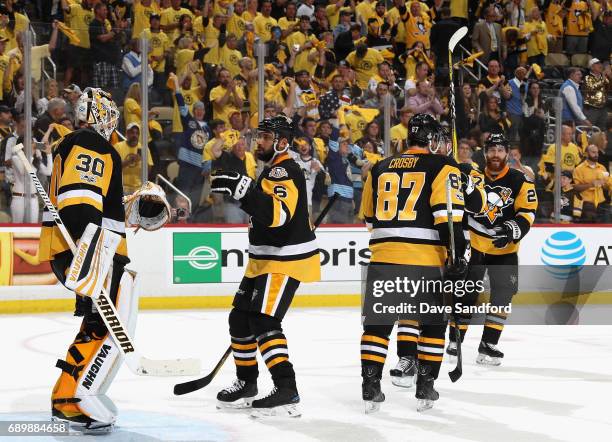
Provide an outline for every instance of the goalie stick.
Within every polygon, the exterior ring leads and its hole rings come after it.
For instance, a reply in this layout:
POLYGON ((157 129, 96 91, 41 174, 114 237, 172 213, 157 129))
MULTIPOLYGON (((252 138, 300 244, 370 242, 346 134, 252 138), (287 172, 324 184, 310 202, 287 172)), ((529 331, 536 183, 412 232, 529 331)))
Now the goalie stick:
MULTIPOLYGON (((453 157, 456 161, 458 156, 457 147, 456 120, 455 93, 455 88, 453 76, 454 67, 453 64, 453 54, 456 47, 460 40, 463 39, 468 32, 468 28, 464 26, 456 31, 450 38, 448 48, 448 56, 450 88, 450 103, 449 105, 451 125, 451 135, 453 157)), ((455 335, 457 346, 457 364, 454 370, 448 373, 452 382, 456 382, 462 375, 462 363, 461 340, 458 317, 454 312, 451 317, 455 320, 455 335)), ((455 263, 456 253, 454 238, 454 229, 452 215, 451 185, 450 180, 447 183, 447 214, 449 229, 450 248, 452 263, 455 263)))
MULTIPOLYGON (((231 344, 213 369, 209 374, 201 378, 174 385, 174 395, 184 395, 201 389, 209 385, 226 361, 232 351, 231 344)), ((328 201, 327 205, 325 206, 323 210, 314 222, 314 227, 313 232, 320 225, 326 215, 329 211, 336 200, 340 196, 336 192, 328 201)))
MULTIPOLYGON (((168 376, 193 375, 200 372, 200 361, 196 359, 154 360, 143 357, 136 348, 111 299, 104 287, 102 292, 92 297, 96 308, 114 341, 120 350, 128 367, 134 374, 144 376, 168 376)), ((33 167, 26 157, 23 151, 23 143, 14 147, 45 206, 52 216, 63 237, 73 254, 77 251, 77 247, 60 217, 57 210, 49 198, 33 167)))

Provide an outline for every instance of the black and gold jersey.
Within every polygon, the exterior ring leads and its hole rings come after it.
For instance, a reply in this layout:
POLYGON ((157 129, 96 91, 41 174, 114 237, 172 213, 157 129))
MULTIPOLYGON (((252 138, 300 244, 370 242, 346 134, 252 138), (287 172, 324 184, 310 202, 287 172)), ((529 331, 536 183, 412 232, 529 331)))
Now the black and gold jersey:
POLYGON ((298 164, 285 153, 276 157, 271 166, 264 169, 258 179, 255 188, 247 193, 241 201, 241 206, 250 216, 249 243, 249 259, 245 276, 252 277, 270 273, 283 274, 302 282, 311 282, 320 280, 320 261, 319 250, 309 217, 306 184, 304 175, 298 164))
MULTIPOLYGON (((50 182, 49 196, 53 204, 58 210, 61 218, 73 240, 77 242, 88 224, 93 223, 123 236, 116 253, 127 258, 127 244, 125 240, 125 215, 123 203, 123 194, 121 160, 118 153, 109 142, 91 129, 80 129, 63 137, 57 144, 53 152, 53 169, 50 182)), ((49 212, 45 210, 43 214, 43 225, 41 233, 39 252, 42 261, 51 260, 57 254, 69 249, 49 212)))
POLYGON ((426 149, 414 148, 406 151, 400 155, 379 161, 370 171, 363 189, 362 206, 365 219, 372 233, 370 241, 371 262, 428 266, 441 266, 445 264, 448 244, 447 181, 451 183, 452 216, 458 251, 463 248, 463 237, 461 233, 461 224, 464 212, 464 198, 461 188, 461 178, 457 163, 450 157, 430 154, 426 149))
POLYGON ((471 177, 474 188, 470 194, 465 194, 465 210, 473 214, 477 214, 486 211, 486 192, 484 186, 484 176, 475 163, 470 164, 464 163, 460 163, 459 168, 462 174, 462 181, 467 181, 467 176, 471 177))
POLYGON ((519 248, 519 242, 526 235, 534 221, 538 202, 534 184, 526 179, 524 173, 506 166, 497 176, 493 177, 485 169, 485 188, 487 195, 487 207, 482 213, 475 215, 470 215, 468 222, 470 230, 471 246, 482 253, 497 255, 503 255, 517 252, 519 248), (511 242, 504 248, 497 248, 491 243, 495 233, 493 229, 510 220, 516 221, 521 231, 521 236, 518 240, 511 242))

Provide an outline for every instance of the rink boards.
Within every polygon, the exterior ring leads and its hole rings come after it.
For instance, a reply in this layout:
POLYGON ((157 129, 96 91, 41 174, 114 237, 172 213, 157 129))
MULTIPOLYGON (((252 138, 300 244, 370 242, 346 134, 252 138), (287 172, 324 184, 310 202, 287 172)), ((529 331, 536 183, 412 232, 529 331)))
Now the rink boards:
MULTIPOLYGON (((141 309, 178 309, 228 307, 242 277, 248 258, 247 227, 195 226, 172 226, 153 232, 128 233, 128 250, 132 262, 128 267, 138 272, 141 284, 141 309)), ((40 228, 36 226, 24 227, 0 226, 0 313, 68 311, 74 307, 73 295, 56 282, 47 263, 38 263, 36 257, 40 228)), ((360 305, 361 276, 369 257, 367 228, 352 226, 334 226, 317 229, 317 238, 321 251, 322 279, 319 283, 302 284, 294 301, 294 306, 355 306, 360 305)), ((549 225, 534 227, 521 244, 519 255, 520 265, 540 266, 561 265, 567 262, 579 262, 586 266, 597 265, 609 266, 612 259, 612 226, 586 226, 549 225)), ((514 299, 514 304, 546 304, 552 302, 558 294, 551 288, 535 284, 533 278, 523 277, 519 279, 519 293, 514 299)), ((606 287, 575 298, 575 303, 612 304, 612 294, 606 287)))

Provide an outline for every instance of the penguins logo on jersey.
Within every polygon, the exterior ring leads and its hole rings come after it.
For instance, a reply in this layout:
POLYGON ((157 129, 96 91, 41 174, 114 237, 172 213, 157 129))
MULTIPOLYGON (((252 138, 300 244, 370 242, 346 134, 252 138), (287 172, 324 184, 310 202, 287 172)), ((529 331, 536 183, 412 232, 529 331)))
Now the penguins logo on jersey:
POLYGON ((512 204, 515 200, 511 197, 512 193, 511 188, 497 186, 493 187, 485 186, 487 193, 487 210, 478 217, 487 217, 492 225, 502 214, 504 208, 512 204))

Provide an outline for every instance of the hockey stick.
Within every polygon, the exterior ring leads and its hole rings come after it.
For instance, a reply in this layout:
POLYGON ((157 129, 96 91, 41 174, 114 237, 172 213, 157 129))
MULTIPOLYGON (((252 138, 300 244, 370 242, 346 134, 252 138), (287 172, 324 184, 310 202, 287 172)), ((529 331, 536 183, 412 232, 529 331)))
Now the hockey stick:
MULTIPOLYGON (((451 191, 452 185, 450 179, 448 179, 446 185, 446 198, 447 214, 449 233, 449 244, 451 259, 451 263, 455 264, 456 252, 454 234, 454 228, 451 191)), ((451 315, 455 322, 455 338, 457 346, 457 363, 456 368, 449 373, 449 377, 454 384, 462 375, 462 363, 461 340, 458 317, 453 308, 453 312, 451 315)))
MULTIPOLYGON (((136 348, 111 299, 104 287, 102 292, 92 297, 96 308, 116 345, 120 350, 129 369, 136 375, 163 376, 193 375, 200 372, 200 361, 196 359, 154 360, 143 357, 136 348)), ((23 151, 23 143, 14 147, 44 204, 52 216, 55 223, 73 254, 77 253, 77 247, 60 217, 57 210, 49 198, 33 167, 26 157, 23 151)))
POLYGON ((455 92, 453 76, 453 53, 456 46, 460 40, 464 38, 468 31, 468 27, 464 26, 456 31, 450 38, 448 48, 450 90, 450 96, 449 109, 451 117, 451 132, 453 155, 456 161, 458 156, 457 147, 456 124, 455 92))
MULTIPOLYGON (((206 387, 213 380, 231 353, 232 349, 231 344, 213 369, 209 374, 201 378, 174 385, 174 395, 182 395, 190 393, 206 387)), ((329 211, 340 194, 336 193, 328 200, 329 201, 315 221, 313 232, 320 225, 325 216, 329 211)))

